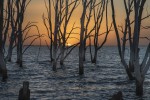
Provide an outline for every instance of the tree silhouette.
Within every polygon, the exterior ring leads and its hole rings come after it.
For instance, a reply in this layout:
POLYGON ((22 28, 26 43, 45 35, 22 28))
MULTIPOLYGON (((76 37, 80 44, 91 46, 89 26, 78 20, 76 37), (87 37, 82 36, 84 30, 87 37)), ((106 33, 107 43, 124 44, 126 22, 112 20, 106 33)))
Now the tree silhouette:
MULTIPOLYGON (((146 0, 127 0, 129 1, 124 0, 124 2, 126 13, 126 18, 124 28, 125 26, 124 30, 122 29, 121 31, 123 34, 122 49, 121 46, 121 42, 119 33, 116 22, 115 16, 115 12, 113 0, 111 0, 112 15, 113 23, 117 39, 119 53, 121 60, 121 61, 125 68, 128 76, 129 76, 129 79, 134 79, 134 76, 136 80, 136 95, 142 95, 143 93, 143 83, 145 78, 145 74, 146 74, 150 66, 149 51, 150 53, 150 45, 148 45, 147 50, 145 54, 145 56, 143 60, 142 64, 140 64, 139 59, 139 42, 141 31, 140 33, 141 27, 141 23, 143 19, 142 16, 144 8, 144 7, 146 0), (130 55, 129 66, 126 62, 124 57, 125 55, 125 53, 126 41, 129 40, 130 48, 130 55), (134 14, 134 18, 133 16, 134 21, 133 22, 129 21, 131 20, 130 17, 132 10, 134 14), (134 22, 134 27, 131 27, 131 23, 132 25, 134 22), (133 28, 132 30, 134 30, 132 35, 131 28, 133 28), (127 36, 128 34, 129 38, 127 40, 127 36), (135 74, 135 76, 133 75, 135 74), (135 9, 132 9, 133 8, 135 9), (134 71, 134 74, 133 73, 134 71)), ((147 18, 146 16, 145 18, 147 18)))
POLYGON ((48 0, 48 6, 47 6, 45 1, 45 5, 47 10, 47 16, 46 18, 44 14, 43 17, 43 22, 47 31, 48 36, 50 40, 50 48, 49 46, 50 52, 50 57, 53 64, 53 71, 57 71, 56 70, 58 59, 60 59, 60 65, 64 66, 64 61, 66 58, 71 52, 78 44, 74 44, 68 47, 69 46, 66 46, 68 40, 71 36, 72 33, 73 35, 73 31, 79 27, 75 27, 75 25, 74 23, 70 31, 68 33, 68 25, 72 16, 72 15, 74 11, 78 5, 78 0, 74 0, 70 1, 66 0, 58 0, 54 1, 48 0), (55 19, 56 20, 52 21, 52 11, 54 11, 55 15, 54 14, 55 19), (52 6, 54 6, 54 9, 52 9, 52 6), (54 26, 53 28, 53 23, 55 23, 54 26))
POLYGON ((107 15, 108 11, 108 0, 104 1, 106 0, 102 0, 97 4, 96 5, 93 9, 94 17, 94 25, 95 23, 94 35, 91 35, 89 38, 90 49, 91 59, 92 63, 96 63, 97 59, 97 55, 99 50, 103 47, 106 42, 109 32, 111 31, 112 25, 111 25, 109 29, 108 17, 108 13, 107 15), (106 13, 106 32, 103 32, 102 34, 101 29, 102 23, 104 20, 104 10, 106 13), (94 48, 94 53, 92 56, 91 43, 91 38, 94 37, 94 44, 93 42, 94 48), (99 40, 100 36, 103 36, 101 35, 105 35, 104 40, 103 39, 101 44, 100 45, 99 40))
POLYGON ((83 63, 85 59, 85 54, 86 40, 91 33, 94 29, 94 26, 89 33, 88 31, 87 33, 87 29, 91 18, 92 9, 94 6, 95 2, 92 1, 94 0, 82 0, 82 11, 83 9, 80 21, 81 26, 80 29, 81 27, 80 32, 80 39, 79 54, 79 75, 83 75, 84 73, 84 67, 83 63), (87 23, 86 20, 86 14, 88 7, 90 8, 89 11, 89 15, 87 17, 87 23))
POLYGON ((5 81, 7 78, 7 71, 6 64, 4 60, 4 54, 3 49, 4 51, 3 44, 3 21, 4 19, 3 18, 4 14, 3 16, 4 12, 3 14, 4 6, 4 0, 1 0, 0 3, 0 72, 2 75, 2 81, 5 81))

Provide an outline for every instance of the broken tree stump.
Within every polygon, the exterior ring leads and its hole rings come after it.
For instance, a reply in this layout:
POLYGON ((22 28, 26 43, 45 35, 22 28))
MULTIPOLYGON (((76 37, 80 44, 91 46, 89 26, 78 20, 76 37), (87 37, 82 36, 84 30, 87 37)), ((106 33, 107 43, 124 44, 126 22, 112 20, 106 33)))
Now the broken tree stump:
POLYGON ((116 93, 118 94, 114 94, 111 99, 108 100, 123 100, 123 96, 121 91, 120 91, 118 92, 116 93))
POLYGON ((19 95, 18 100, 30 100, 30 95, 29 82, 28 81, 24 81, 23 83, 23 87, 19 90, 19 95))

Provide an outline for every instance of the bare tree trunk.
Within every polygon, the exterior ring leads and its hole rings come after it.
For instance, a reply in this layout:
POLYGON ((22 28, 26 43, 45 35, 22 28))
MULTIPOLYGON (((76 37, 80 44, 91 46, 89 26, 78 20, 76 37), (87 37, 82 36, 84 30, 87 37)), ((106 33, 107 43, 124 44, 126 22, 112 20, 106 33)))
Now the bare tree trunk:
POLYGON ((16 34, 15 36, 17 29, 16 28, 18 24, 17 21, 18 23, 19 13, 16 13, 16 16, 14 16, 15 13, 14 8, 15 10, 14 5, 14 4, 13 0, 8 0, 8 2, 9 8, 8 6, 9 12, 7 13, 11 13, 8 15, 10 16, 11 30, 11 34, 9 43, 8 52, 7 56, 6 56, 5 60, 10 62, 12 57, 13 46, 16 38, 16 34))
POLYGON ((90 53, 91 63, 93 59, 92 49, 91 42, 91 37, 89 37, 89 45, 90 53))
POLYGON ((143 94, 143 87, 144 79, 140 81, 136 80, 136 95, 138 96, 142 96, 143 94))
POLYGON ((52 63, 53 61, 53 55, 52 57, 53 53, 53 42, 52 44, 53 41, 51 39, 50 50, 50 58, 52 63))
POLYGON ((7 74, 7 70, 5 61, 4 60, 4 56, 3 52, 0 51, 0 72, 2 75, 2 81, 6 81, 7 77, 8 78, 7 74))
POLYGON ((60 65, 63 66, 64 66, 64 58, 65 48, 65 44, 64 43, 66 42, 63 42, 61 49, 61 51, 59 52, 61 52, 60 65))
MULTIPOLYGON (((120 58, 121 58, 121 61, 122 63, 125 68, 127 74, 130 80, 133 80, 134 78, 129 68, 128 69, 128 65, 126 63, 124 58, 122 54, 121 45, 119 32, 117 26, 115 16, 114 2, 115 1, 111 0, 111 4, 112 14, 112 18, 115 31, 117 40, 117 44, 120 58)), ((124 40, 123 42, 125 42, 124 40)))
POLYGON ((56 71, 57 61, 57 38, 59 31, 59 11, 58 10, 59 0, 56 0, 55 9, 55 23, 54 36, 54 42, 53 47, 54 45, 53 52, 53 69, 52 67, 53 71, 56 71))
POLYGON ((134 0, 135 17, 134 33, 133 37, 134 53, 134 64, 135 70, 136 86, 136 95, 140 96, 143 95, 143 84, 145 75, 142 75, 142 71, 143 71, 141 68, 140 64, 139 63, 139 40, 140 34, 141 22, 143 10, 143 8, 145 4, 146 0, 142 0, 141 2, 141 0, 137 1, 134 0))
POLYGON ((133 65, 134 61, 134 59, 133 55, 134 57, 133 52, 134 51, 130 50, 130 55, 129 66, 129 70, 130 68, 131 72, 134 72, 134 63, 133 65))
POLYGON ((84 37, 85 33, 84 35, 85 30, 84 23, 85 23, 85 19, 87 6, 86 3, 87 5, 87 0, 82 0, 83 6, 82 5, 83 9, 82 16, 81 15, 80 23, 81 27, 80 34, 80 40, 79 53, 79 75, 83 75, 84 73, 84 64, 83 66, 84 60, 83 62, 84 58, 84 37))
POLYGON ((2 81, 5 81, 7 78, 7 71, 6 64, 4 60, 3 46, 3 40, 2 42, 3 38, 3 32, 2 34, 3 30, 3 14, 4 4, 4 0, 0 0, 0 72, 2 75, 2 81))
POLYGON ((93 61, 91 62, 96 64, 97 58, 97 48, 95 48, 94 56, 92 60, 93 61))
POLYGON ((57 63, 56 59, 57 49, 57 36, 56 35, 58 34, 54 33, 56 34, 54 37, 54 42, 53 55, 53 71, 56 71, 56 67, 57 63))
POLYGON ((84 39, 84 52, 83 61, 87 60, 86 59, 86 39, 84 39))
POLYGON ((6 58, 7 61, 11 62, 12 53, 13 49, 13 43, 14 43, 11 39, 8 50, 8 54, 6 58))
POLYGON ((83 43, 81 43, 83 42, 82 39, 80 39, 81 42, 80 42, 79 51, 79 75, 83 75, 84 73, 84 67, 83 63, 85 62, 83 62, 84 56, 84 50, 83 43))
POLYGON ((19 32, 18 38, 17 51, 17 62, 21 68, 22 66, 22 55, 23 57, 22 53, 23 55, 22 50, 22 45, 23 47, 22 42, 22 33, 19 32))
POLYGON ((12 36, 13 35, 15 34, 13 33, 12 32, 11 37, 9 46, 8 50, 8 54, 6 58, 7 61, 11 62, 12 54, 14 41, 14 36, 12 36))

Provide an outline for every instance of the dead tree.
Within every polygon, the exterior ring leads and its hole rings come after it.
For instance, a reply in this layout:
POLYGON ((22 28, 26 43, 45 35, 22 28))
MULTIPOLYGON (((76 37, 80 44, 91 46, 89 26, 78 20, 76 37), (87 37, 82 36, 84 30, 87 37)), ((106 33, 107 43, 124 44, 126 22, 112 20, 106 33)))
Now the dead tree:
POLYGON ((17 62, 21 68, 22 66, 22 57, 23 55, 22 56, 23 46, 23 31, 22 33, 23 29, 24 16, 25 10, 26 12, 26 7, 27 7, 31 0, 27 1, 29 0, 16 0, 16 4, 17 16, 18 17, 17 22, 18 25, 17 30, 17 62))
POLYGON ((143 85, 145 77, 146 74, 150 66, 150 58, 149 60, 150 54, 149 56, 150 50, 150 44, 148 45, 147 50, 145 56, 144 60, 143 58, 143 63, 144 64, 140 65, 139 58, 139 42, 140 36, 142 17, 143 12, 145 3, 146 3, 146 0, 140 0, 138 1, 134 0, 134 4, 135 18, 134 17, 135 21, 134 27, 133 42, 133 47, 134 55, 134 59, 133 63, 135 72, 136 86, 136 95, 143 95, 143 85))
POLYGON ((88 4, 86 11, 85 24, 85 28, 84 26, 85 29, 84 34, 84 38, 83 43, 84 41, 83 45, 84 43, 84 54, 83 61, 87 60, 85 59, 86 57, 85 58, 87 45, 87 40, 90 36, 93 31, 95 30, 96 26, 94 23, 92 27, 90 27, 90 25, 92 21, 93 16, 94 14, 93 13, 93 9, 99 5, 99 1, 98 4, 96 0, 90 0, 89 2, 89 6, 88 4))
POLYGON ((5 60, 10 62, 12 57, 12 53, 14 46, 14 42, 16 41, 17 35, 17 29, 18 25, 17 21, 18 23, 19 13, 15 13, 16 7, 14 6, 15 4, 14 5, 14 0, 7 0, 11 3, 9 3, 10 17, 10 24, 11 28, 9 42, 8 53, 5 59, 5 60))
POLYGON ((82 7, 83 10, 82 15, 80 21, 81 26, 80 35, 80 40, 79 53, 79 75, 85 74, 84 73, 84 64, 83 66, 84 54, 83 56, 84 52, 84 41, 83 43, 84 37, 84 33, 85 29, 84 26, 86 13, 87 5, 87 3, 90 3, 86 1, 88 0, 82 0, 82 5, 83 9, 82 7))
POLYGON ((4 54, 3 49, 4 51, 3 44, 3 22, 4 18, 3 20, 4 12, 3 14, 4 6, 4 0, 1 0, 0 3, 0 72, 2 75, 2 81, 5 81, 7 78, 7 71, 6 64, 4 60, 4 54))
MULTIPOLYGON (((92 63, 96 63, 97 59, 97 54, 98 52, 103 46, 106 42, 108 35, 111 30, 111 28, 112 24, 109 29, 108 22, 108 17, 107 13, 108 5, 108 0, 104 1, 106 0, 101 0, 100 3, 99 3, 96 5, 98 6, 93 8, 94 18, 95 27, 94 34, 94 54, 93 56, 91 52, 91 61, 92 63), (105 15, 106 19, 106 32, 103 32, 102 34, 101 27, 102 23, 104 19, 104 12, 106 12, 106 17, 105 15), (99 42, 99 37, 103 35, 105 35, 104 40, 103 39, 101 45, 99 42)), ((90 48, 91 50, 91 46, 90 44, 90 48)), ((91 34, 90 39, 92 36, 91 34)))
POLYGON ((53 63, 52 61, 53 65, 53 71, 56 71, 57 59, 58 43, 58 37, 60 25, 61 23, 59 19, 60 14, 59 11, 60 7, 59 9, 59 4, 60 4, 62 3, 58 0, 57 0, 53 2, 55 2, 54 6, 55 8, 54 7, 55 13, 54 12, 55 16, 54 30, 54 37, 53 50, 53 63))
MULTIPOLYGON (((53 61, 53 56, 52 55, 53 54, 53 37, 54 37, 53 29, 52 30, 53 26, 52 26, 52 1, 51 0, 48 0, 48 6, 46 5, 46 2, 45 2, 46 11, 47 11, 47 17, 45 17, 45 15, 43 14, 43 22, 46 29, 47 30, 47 35, 48 35, 48 37, 50 39, 50 46, 49 46, 49 50, 50 50, 50 60, 51 60, 51 63, 53 61), (46 22, 48 22, 48 24, 46 22)), ((47 44, 47 45, 49 45, 47 44)), ((45 0, 44 0, 45 1, 45 0)), ((46 42, 47 43, 47 42, 46 42)))
MULTIPOLYGON (((124 55, 125 51, 124 53, 125 49, 126 42, 127 41, 123 40, 123 44, 121 49, 121 42, 119 32, 116 21, 115 16, 115 12, 113 0, 111 0, 112 15, 113 24, 115 31, 117 39, 117 41, 118 49, 121 60, 122 63, 125 68, 127 74, 129 78, 129 79, 133 80, 131 79, 135 79, 134 78, 130 69, 128 66, 128 65, 125 60, 124 55)), ((124 37, 126 40, 127 33, 126 29, 127 31, 127 22, 124 23, 126 23, 125 28, 126 26, 124 34, 123 38, 124 37)), ((130 6, 131 8, 131 5, 130 6)))
POLYGON ((63 65, 64 65, 64 61, 66 58, 77 44, 75 44, 69 47, 70 49, 67 53, 66 51, 67 47, 66 46, 68 40, 73 32, 77 27, 74 27, 74 24, 72 28, 68 33, 68 24, 73 13, 75 9, 78 5, 78 0, 74 0, 70 1, 66 0, 58 0, 54 1, 48 0, 48 6, 47 6, 45 1, 45 5, 47 10, 47 16, 46 18, 43 14, 43 22, 47 31, 48 36, 50 40, 50 48, 49 46, 50 52, 51 60, 53 64, 53 71, 56 71, 56 68, 58 59, 60 59, 60 64, 63 65), (52 18, 54 15, 55 19, 53 22, 52 18), (52 12, 53 10, 55 14, 53 15, 52 16, 52 12), (54 22, 54 27, 53 25, 54 22), (53 8, 54 6, 54 10, 53 8), (61 52, 58 52, 59 51, 61 52))
MULTIPOLYGON (((141 96, 139 95, 143 95, 143 85, 145 77, 146 74, 150 66, 150 61, 149 57, 150 49, 150 43, 148 46, 142 64, 140 64, 139 59, 139 41, 141 32, 141 23, 144 18, 142 18, 143 10, 144 10, 144 6, 146 2, 146 0, 127 0, 129 1, 124 0, 124 2, 126 13, 126 18, 124 28, 125 26, 123 33, 122 49, 121 46, 121 42, 119 33, 116 22, 115 16, 115 12, 113 0, 111 0, 112 15, 113 23, 116 34, 118 46, 119 53, 122 63, 123 64, 130 79, 134 79, 132 78, 135 77, 136 83, 136 95, 141 96), (124 57, 125 53, 126 41, 129 40, 130 48, 130 57, 129 66, 128 65, 125 60, 124 57), (130 14, 132 11, 133 10, 134 14, 133 20, 135 21, 131 22, 130 21, 130 14), (131 26, 134 22, 133 29, 132 28, 133 32, 132 34, 131 27, 131 26), (133 76, 132 72, 136 73, 135 74, 135 76, 133 76), (129 35, 129 39, 127 39, 127 34, 129 35), (131 10, 132 7, 135 9, 131 10), (129 68, 131 67, 132 65, 132 68, 129 68), (134 37, 131 37, 132 36, 134 37)), ((144 17, 147 18, 149 17, 144 17)))
POLYGON ((47 10, 48 16, 48 18, 46 18, 43 14, 43 21, 45 26, 47 30, 48 37, 50 38, 50 45, 51 43, 50 51, 52 63, 52 67, 53 71, 56 71, 57 61, 58 45, 59 47, 58 43, 59 39, 58 35, 59 37, 59 31, 60 25, 62 22, 60 20, 60 13, 61 15, 60 11, 62 4, 62 0, 58 0, 52 1, 54 0, 48 0, 48 2, 49 6, 46 5, 46 1, 45 4, 47 10), (54 12, 54 23, 53 25, 52 16, 52 9, 54 12), (48 20, 48 26, 46 23, 48 20))
POLYGON ((93 0, 87 1, 89 0, 82 0, 82 11, 83 9, 82 14, 80 21, 81 26, 80 35, 80 39, 79 54, 79 75, 83 75, 84 73, 84 67, 83 62, 84 64, 84 59, 85 45, 85 39, 84 41, 85 35, 85 29, 86 31, 84 24, 85 26, 85 22, 87 9, 92 1, 93 0))
MULTIPOLYGON (((20 21, 20 19, 21 15, 20 17, 21 12, 26 12, 24 11, 19 10, 24 8, 23 7, 23 6, 18 8, 18 4, 16 4, 22 1, 8 0, 9 1, 8 5, 9 3, 9 7, 8 10, 9 8, 8 12, 9 10, 8 14, 10 17, 10 27, 11 25, 10 30, 11 28, 10 33, 9 42, 8 53, 5 59, 5 61, 11 61, 13 48, 15 48, 17 45, 17 41, 16 41, 18 38, 18 34, 19 30, 18 32, 20 25, 19 27, 20 21)), ((22 45, 22 51, 20 53, 22 52, 22 54, 21 54, 19 55, 23 55, 23 54, 31 45, 35 40, 39 39, 42 35, 40 35, 38 28, 35 24, 37 23, 34 22, 28 22, 26 26, 21 28, 22 40, 21 38, 22 42, 21 41, 22 45), (38 35, 35 34, 29 35, 30 29, 32 28, 35 27, 37 29, 38 33, 38 35), (34 38, 26 48, 24 48, 23 43, 25 43, 26 39, 27 40, 32 38, 34 38)), ((26 9, 26 8, 30 2, 29 0, 25 5, 24 9, 26 9)), ((23 24, 22 22, 21 24, 23 24)))
POLYGON ((84 66, 83 64, 85 59, 86 45, 86 41, 87 39, 94 30, 95 29, 95 25, 93 25, 93 27, 89 29, 89 25, 92 17, 92 10, 94 7, 96 3, 96 0, 82 0, 82 11, 83 9, 82 14, 80 20, 81 29, 80 30, 80 39, 79 54, 79 75, 83 75, 84 73, 84 66))
MULTIPOLYGON (((69 34, 67 31, 69 22, 73 13, 75 9, 78 5, 78 0, 75 0, 71 1, 65 0, 64 4, 65 3, 64 12, 64 14, 62 10, 62 15, 61 20, 63 21, 64 19, 64 23, 61 24, 63 28, 63 29, 62 31, 60 27, 60 40, 61 38, 60 42, 61 40, 61 45, 60 50, 61 54, 60 61, 60 65, 64 66, 62 65, 64 65, 65 53, 67 47, 66 46, 67 42, 70 37, 70 36, 72 33, 77 27, 74 27, 74 23, 72 28, 69 32, 69 34)), ((69 47, 74 47, 74 45, 73 45, 69 47)))

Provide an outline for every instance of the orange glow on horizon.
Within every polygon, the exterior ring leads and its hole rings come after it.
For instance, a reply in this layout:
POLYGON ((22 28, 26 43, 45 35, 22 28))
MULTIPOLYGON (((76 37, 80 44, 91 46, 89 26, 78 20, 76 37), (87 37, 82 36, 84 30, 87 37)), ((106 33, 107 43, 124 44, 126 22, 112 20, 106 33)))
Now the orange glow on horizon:
MULTIPOLYGON (((41 40, 42 45, 46 45, 45 41, 47 41, 47 43, 50 43, 49 39, 47 36, 46 38, 47 32, 44 26, 42 17, 43 13, 46 15, 46 10, 44 2, 44 0, 32 0, 28 7, 26 12, 25 15, 25 24, 30 21, 31 22, 37 22, 37 26, 39 27, 39 30, 41 34, 45 34, 45 37, 42 37, 42 42, 41 40)), ((75 23, 75 27, 80 27, 80 23, 81 11, 82 13, 81 9, 82 9, 80 5, 75 11, 72 16, 68 26, 67 32, 70 31, 74 23, 75 23)), ((118 20, 118 24, 123 25, 121 24, 125 24, 124 23, 125 18, 123 17, 124 15, 124 7, 122 1, 117 1, 115 2, 116 8, 116 19, 118 20), (118 6, 120 9, 117 10, 118 6)), ((73 33, 79 33, 77 34, 72 34, 70 39, 67 42, 70 44, 74 44, 80 41, 79 40, 80 29, 75 29, 73 33)), ((110 33, 107 40, 106 45, 116 45, 116 36, 114 32, 114 31, 110 33)), ((100 32, 101 33, 105 32, 106 29, 105 24, 105 18, 100 32)), ((30 34, 37 34, 37 31, 34 27, 32 30, 31 28, 30 34)), ((111 13, 110 14, 109 12, 108 18, 109 16, 109 25, 112 21, 111 20, 111 13)), ((100 44, 103 40, 105 36, 104 34, 99 40, 100 40, 99 42, 100 44)), ((34 44, 35 45, 39 45, 39 40, 36 40, 34 44)), ((93 22, 91 22, 90 25, 91 28, 93 26, 93 22)), ((147 25, 150 25, 150 21, 149 20, 149 24, 146 20, 147 25)), ((110 3, 109 5, 109 11, 110 13, 111 12, 110 8, 110 3)), ((29 44, 30 41, 26 41, 26 44, 29 44)), ((150 31, 146 31, 145 33, 149 33, 150 31)), ((150 2, 149 0, 147 4, 150 4, 150 2)), ((149 10, 150 12, 150 8, 149 6, 149 10)), ((146 42, 142 42, 143 44, 146 42)), ((150 36, 149 34, 148 36, 150 36)))

